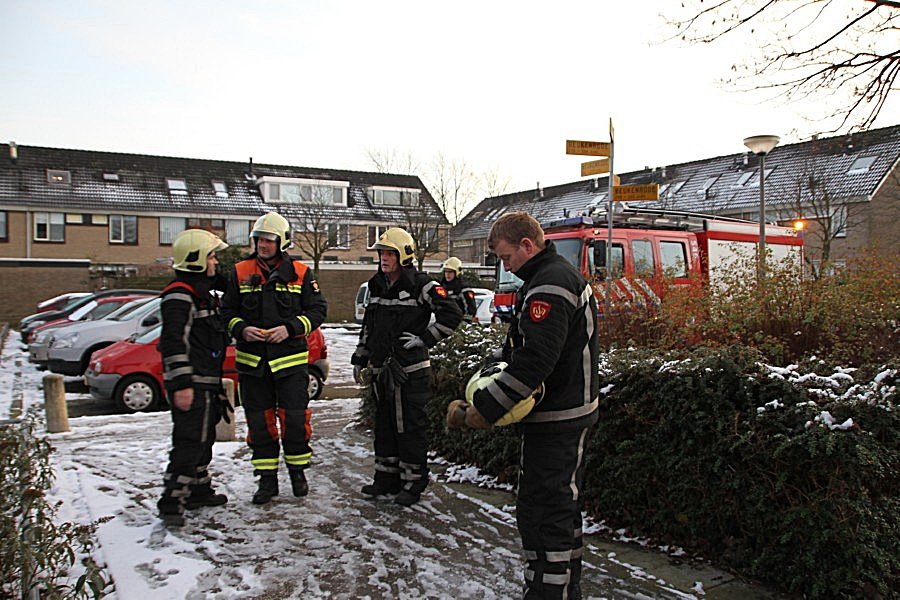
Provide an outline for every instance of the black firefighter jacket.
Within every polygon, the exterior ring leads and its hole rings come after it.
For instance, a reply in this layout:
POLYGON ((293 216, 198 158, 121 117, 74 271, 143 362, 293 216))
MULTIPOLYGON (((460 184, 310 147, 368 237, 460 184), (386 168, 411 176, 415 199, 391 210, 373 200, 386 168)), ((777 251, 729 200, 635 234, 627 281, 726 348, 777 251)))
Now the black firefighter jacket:
POLYGON ((228 330, 236 341, 236 368, 239 373, 262 377, 267 364, 275 377, 285 376, 308 364, 307 335, 323 323, 327 313, 327 305, 312 271, 302 262, 292 260, 286 253, 282 253, 280 262, 272 270, 254 255, 236 264, 223 299, 223 314, 228 330), (283 343, 249 342, 243 339, 243 331, 248 326, 270 329, 284 324, 290 336, 283 343))
POLYGON ((431 348, 440 340, 451 335, 461 321, 461 312, 457 303, 449 297, 445 289, 427 275, 417 271, 414 266, 403 267, 399 280, 390 287, 386 276, 379 270, 368 282, 370 299, 366 309, 358 346, 351 360, 352 364, 365 367, 370 363, 375 367, 381 367, 388 356, 394 356, 402 366, 407 367, 421 364, 428 360, 427 348, 431 348), (398 339, 403 332, 412 333, 420 337, 427 347, 404 350, 398 339), (436 318, 435 323, 428 325, 432 311, 436 318))
POLYGON ((169 393, 191 387, 202 389, 219 390, 221 386, 222 370, 227 340, 223 322, 218 310, 218 299, 210 293, 211 279, 204 274, 181 273, 162 291, 161 299, 162 330, 157 348, 162 356, 164 386, 169 393))
POLYGON ((544 396, 521 422, 526 427, 536 425, 561 429, 582 427, 596 421, 597 416, 599 379, 598 371, 597 305, 592 289, 577 270, 557 253, 552 243, 548 241, 545 249, 530 259, 515 274, 525 282, 517 293, 515 319, 510 325, 503 351, 503 360, 509 364, 497 380, 475 394, 474 405, 488 422, 494 423, 521 400, 544 383, 544 396))

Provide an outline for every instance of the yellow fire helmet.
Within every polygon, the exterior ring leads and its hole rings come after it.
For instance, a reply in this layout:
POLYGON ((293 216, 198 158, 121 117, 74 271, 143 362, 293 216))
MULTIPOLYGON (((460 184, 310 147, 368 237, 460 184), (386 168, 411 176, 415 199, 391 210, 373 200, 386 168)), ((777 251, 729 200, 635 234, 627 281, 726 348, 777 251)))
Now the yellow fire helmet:
POLYGON ((457 277, 461 276, 462 266, 462 262, 459 258, 455 257, 449 257, 443 264, 442 270, 445 271, 449 270, 455 272, 457 277))
POLYGON ((279 240, 280 244, 280 249, 282 252, 288 250, 292 245, 292 236, 289 221, 282 216, 275 212, 269 212, 257 219, 250 234, 251 238, 262 238, 274 241, 279 240))
POLYGON ((173 269, 190 272, 202 272, 207 270, 207 258, 211 253, 225 249, 229 246, 217 236, 209 231, 197 229, 188 229, 178 234, 173 243, 173 269))
POLYGON ((399 256, 399 263, 403 266, 408 266, 412 265, 415 254, 415 243, 411 235, 403 229, 396 227, 392 227, 385 231, 378 239, 372 248, 376 250, 392 250, 398 252, 399 256))
MULTIPOLYGON (((499 377, 508 365, 504 362, 497 362, 473 374, 466 387, 465 393, 466 401, 473 406, 474 395, 477 391, 485 388, 493 381, 499 377)), ((540 401, 544 392, 542 383, 537 390, 527 397, 518 402, 512 409, 495 422, 493 426, 501 426, 511 424, 521 420, 530 413, 536 403, 540 401)))

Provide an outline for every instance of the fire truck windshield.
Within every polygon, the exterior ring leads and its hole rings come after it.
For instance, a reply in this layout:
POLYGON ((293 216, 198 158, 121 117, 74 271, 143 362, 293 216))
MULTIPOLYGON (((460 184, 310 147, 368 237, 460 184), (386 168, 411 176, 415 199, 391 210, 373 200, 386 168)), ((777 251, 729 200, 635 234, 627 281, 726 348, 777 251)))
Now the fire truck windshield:
POLYGON ((522 280, 511 272, 504 270, 502 262, 498 261, 497 266, 497 284, 496 291, 501 293, 504 292, 516 291, 523 284, 522 280))
POLYGON ((583 242, 581 238, 568 238, 552 240, 556 248, 557 253, 568 261, 580 272, 582 271, 582 250, 583 242))

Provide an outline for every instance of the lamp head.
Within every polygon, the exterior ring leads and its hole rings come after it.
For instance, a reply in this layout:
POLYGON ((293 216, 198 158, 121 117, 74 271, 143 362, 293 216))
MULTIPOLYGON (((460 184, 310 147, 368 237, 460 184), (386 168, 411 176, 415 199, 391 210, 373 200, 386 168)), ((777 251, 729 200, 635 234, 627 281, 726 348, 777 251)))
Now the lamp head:
POLYGON ((757 155, 767 155, 779 142, 781 137, 773 135, 758 135, 744 138, 743 143, 751 152, 757 155))

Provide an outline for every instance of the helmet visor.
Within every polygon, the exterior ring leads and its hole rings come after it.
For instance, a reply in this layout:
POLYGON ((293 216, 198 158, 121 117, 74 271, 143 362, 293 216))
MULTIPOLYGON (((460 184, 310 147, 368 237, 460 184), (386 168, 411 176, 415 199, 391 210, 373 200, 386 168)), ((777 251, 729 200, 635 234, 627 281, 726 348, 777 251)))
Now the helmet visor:
POLYGON ((255 231, 251 233, 251 237, 259 238, 263 238, 272 241, 278 240, 279 236, 273 233, 260 231, 255 231))

